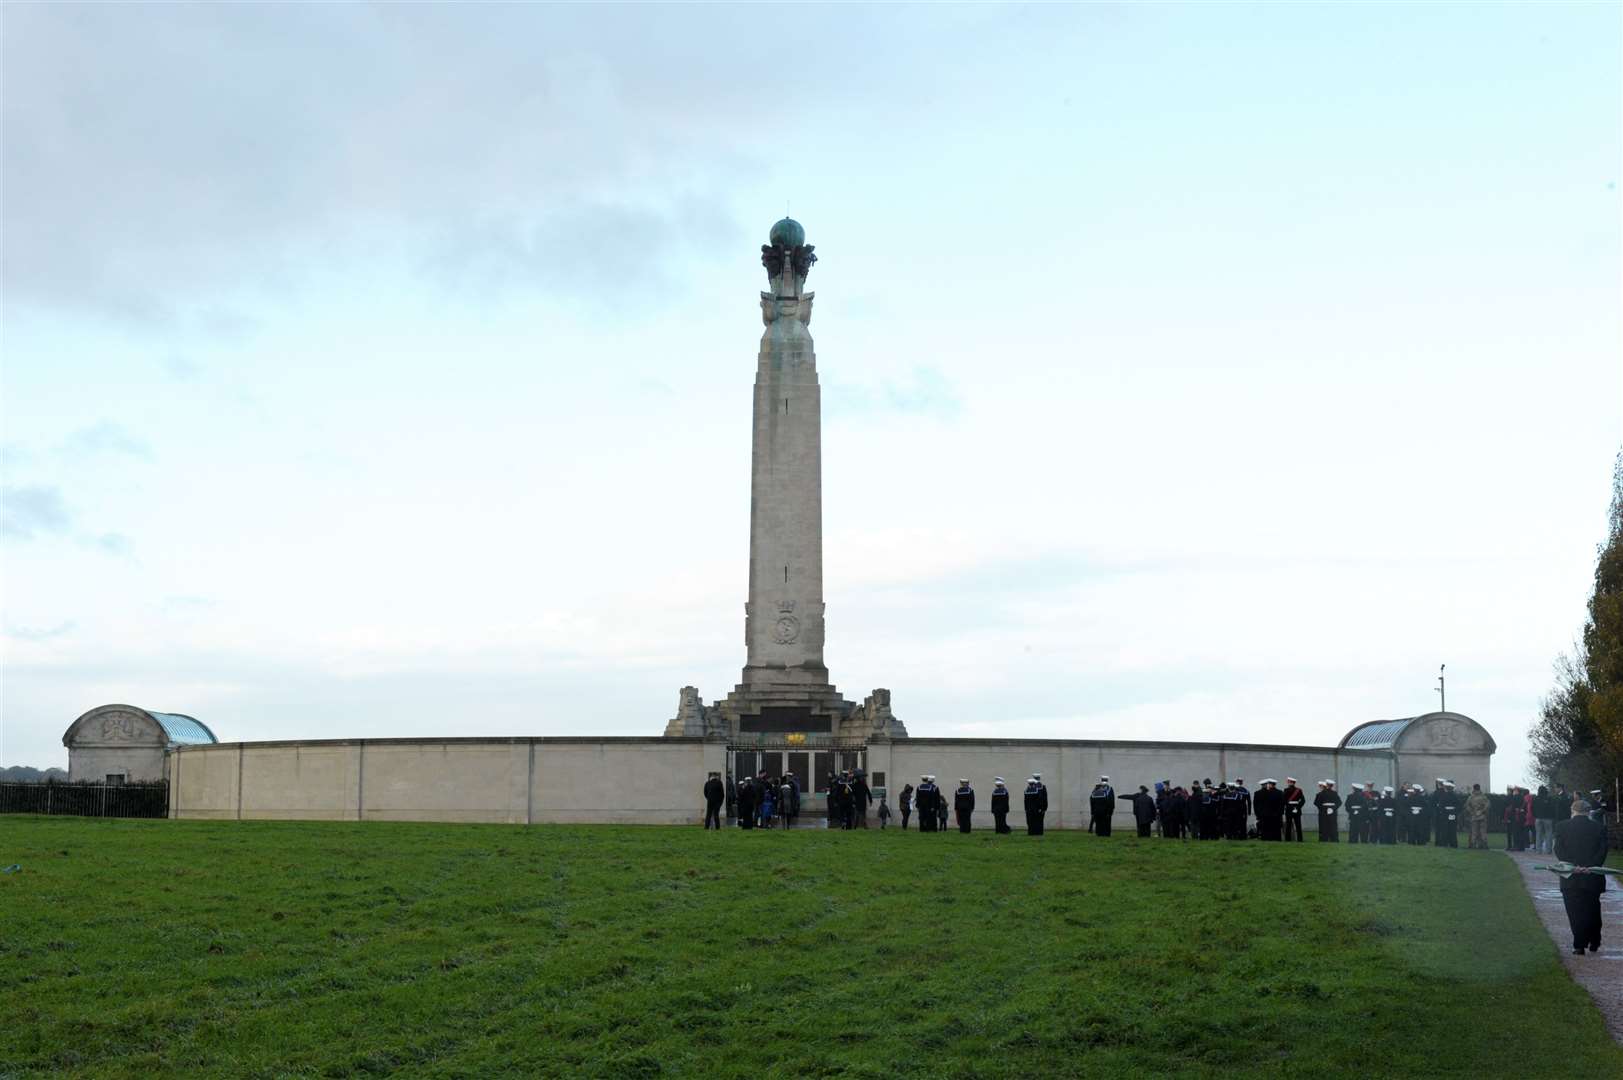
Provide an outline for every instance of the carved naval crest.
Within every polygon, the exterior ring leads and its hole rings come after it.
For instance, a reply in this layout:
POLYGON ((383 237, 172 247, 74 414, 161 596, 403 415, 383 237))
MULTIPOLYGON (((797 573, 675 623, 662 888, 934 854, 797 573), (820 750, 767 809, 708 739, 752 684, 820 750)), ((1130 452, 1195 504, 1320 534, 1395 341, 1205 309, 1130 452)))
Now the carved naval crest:
POLYGON ((1460 725, 1457 721, 1449 720, 1441 720, 1433 723, 1430 727, 1430 740, 1432 745, 1436 747, 1449 748, 1457 747, 1461 741, 1460 725))
POLYGON ((136 739, 135 717, 129 714, 111 714, 101 718, 100 735, 103 740, 114 741, 124 741, 136 739))

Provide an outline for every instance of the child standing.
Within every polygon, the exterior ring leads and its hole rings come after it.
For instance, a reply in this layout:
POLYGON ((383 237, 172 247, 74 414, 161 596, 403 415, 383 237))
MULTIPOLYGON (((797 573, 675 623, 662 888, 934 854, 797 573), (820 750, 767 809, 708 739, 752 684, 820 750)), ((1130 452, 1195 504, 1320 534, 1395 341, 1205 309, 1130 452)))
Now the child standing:
POLYGON ((886 796, 882 793, 877 813, 881 829, 886 828, 891 817, 891 813, 886 796))

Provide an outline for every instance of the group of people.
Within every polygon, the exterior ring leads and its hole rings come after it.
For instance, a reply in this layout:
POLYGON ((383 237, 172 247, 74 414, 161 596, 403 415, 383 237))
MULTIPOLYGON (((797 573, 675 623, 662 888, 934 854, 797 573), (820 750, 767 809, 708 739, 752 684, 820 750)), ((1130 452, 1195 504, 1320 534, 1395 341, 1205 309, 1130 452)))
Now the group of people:
MULTIPOLYGON (((916 788, 911 784, 905 784, 899 795, 902 829, 906 830, 912 811, 917 808, 920 832, 946 832, 948 822, 948 796, 938 785, 934 774, 924 774, 916 788)), ((1042 835, 1044 818, 1047 808, 1047 790, 1038 773, 1027 779, 1023 797, 1028 835, 1042 835)), ((977 804, 976 794, 968 778, 959 778, 958 785, 951 793, 951 806, 959 833, 972 832, 972 817, 977 804)), ((1007 818, 1010 808, 1011 794, 1004 777, 995 777, 989 806, 994 822, 994 831, 999 834, 1012 833, 1007 818)))
POLYGON ((1569 793, 1564 785, 1556 785, 1553 791, 1546 785, 1540 785, 1535 794, 1525 787, 1513 785, 1507 789, 1508 801, 1502 813, 1502 821, 1505 826, 1507 851, 1526 851, 1530 846, 1535 853, 1549 855, 1555 852, 1555 831, 1558 824, 1572 816, 1574 804, 1583 800, 1591 809, 1585 812, 1601 819, 1611 808, 1599 789, 1589 791, 1586 795, 1580 792, 1569 793))
MULTIPOLYGON (((1192 781, 1187 787, 1164 780, 1119 796, 1104 774, 1089 794, 1089 831, 1099 837, 1110 837, 1118 802, 1128 802, 1139 837, 1150 837, 1155 829, 1166 839, 1301 841, 1308 797, 1296 778, 1286 776, 1283 788, 1274 778, 1263 779, 1254 793, 1243 779, 1213 783, 1210 778, 1192 781)), ((1374 783, 1355 784, 1344 798, 1333 779, 1319 780, 1312 802, 1320 842, 1340 842, 1344 815, 1348 843, 1458 846, 1462 825, 1470 848, 1486 849, 1490 801, 1477 783, 1465 796, 1450 779, 1438 778, 1431 793, 1418 784, 1377 789, 1374 783)), ((742 828, 792 827, 800 815, 801 793, 798 777, 761 774, 736 782, 713 771, 704 785, 705 828, 722 828, 721 809, 742 828)), ((1536 794, 1515 786, 1503 814, 1509 850, 1525 851, 1531 842, 1539 853, 1553 853, 1555 824, 1570 815, 1575 799, 1562 786, 1553 791, 1541 786, 1536 794)), ((932 774, 923 774, 917 786, 905 784, 897 799, 903 830, 917 813, 919 832, 947 832, 950 812, 962 834, 971 832, 978 796, 966 777, 949 793, 932 774)), ((828 828, 868 828, 870 807, 877 802, 880 828, 886 827, 893 816, 882 789, 875 795, 861 769, 847 769, 831 779, 827 798, 828 828)), ((1039 773, 1026 780, 1023 801, 1028 835, 1042 835, 1049 796, 1039 773)), ((1011 792, 1003 777, 996 777, 989 804, 996 834, 1008 834, 1011 792)), ((1585 801, 1598 818, 1608 809, 1598 790, 1585 801)))
MULTIPOLYGON (((1166 839, 1301 841, 1308 797, 1296 778, 1286 776, 1283 788, 1274 777, 1263 779, 1254 793, 1242 779, 1213 783, 1210 778, 1193 781, 1186 787, 1164 780, 1155 784, 1154 795, 1142 784, 1134 794, 1117 796, 1107 776, 1102 775, 1090 794, 1090 832, 1109 837, 1117 801, 1130 801, 1139 836, 1148 837, 1157 822, 1166 839)), ((1437 846, 1457 846, 1460 822, 1471 825, 1471 847, 1485 847, 1489 801, 1476 784, 1470 797, 1461 797, 1451 781, 1439 777, 1435 791, 1429 795, 1418 785, 1407 785, 1400 792, 1389 785, 1378 791, 1372 782, 1357 786, 1343 799, 1334 780, 1319 780, 1313 802, 1319 841, 1340 842, 1340 817, 1345 812, 1349 843, 1426 844, 1435 836, 1437 846)))

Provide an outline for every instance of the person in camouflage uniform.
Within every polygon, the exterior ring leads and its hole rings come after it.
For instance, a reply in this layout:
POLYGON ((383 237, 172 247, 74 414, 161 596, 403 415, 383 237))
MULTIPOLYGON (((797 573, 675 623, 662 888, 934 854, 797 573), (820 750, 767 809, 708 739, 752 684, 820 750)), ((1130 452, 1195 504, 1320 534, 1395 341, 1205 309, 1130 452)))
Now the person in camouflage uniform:
POLYGON ((1488 797, 1481 790, 1480 784, 1472 784, 1472 793, 1465 801, 1464 807, 1469 826, 1469 838, 1468 847, 1474 849, 1486 849, 1488 845, 1486 833, 1490 803, 1488 797))

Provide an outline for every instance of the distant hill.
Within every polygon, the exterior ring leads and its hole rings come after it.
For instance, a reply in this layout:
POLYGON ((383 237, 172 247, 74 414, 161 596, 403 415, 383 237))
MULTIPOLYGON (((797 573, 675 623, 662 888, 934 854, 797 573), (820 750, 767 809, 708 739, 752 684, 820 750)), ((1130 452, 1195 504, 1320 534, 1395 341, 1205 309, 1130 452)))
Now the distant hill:
POLYGON ((11 766, 9 767, 0 767, 0 781, 42 781, 49 780, 68 781, 68 771, 53 767, 42 770, 27 766, 11 766))

